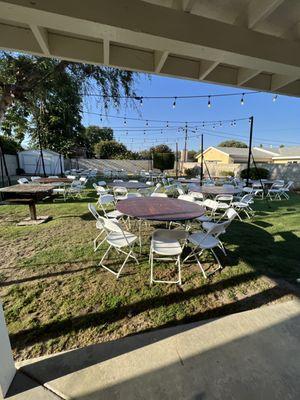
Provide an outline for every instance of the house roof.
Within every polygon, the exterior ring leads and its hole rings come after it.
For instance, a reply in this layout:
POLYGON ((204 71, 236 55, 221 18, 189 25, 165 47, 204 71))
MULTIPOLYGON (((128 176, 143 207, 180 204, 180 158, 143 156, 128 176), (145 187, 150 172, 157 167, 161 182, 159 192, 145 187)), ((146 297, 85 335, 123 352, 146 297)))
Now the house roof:
MULTIPOLYGON (((208 151, 209 149, 213 148, 219 150, 219 151, 229 155, 229 156, 235 160, 242 160, 247 159, 249 150, 246 148, 224 147, 216 146, 217 147, 212 146, 210 147, 204 151, 204 153, 208 151)), ((270 160, 273 157, 278 155, 278 153, 272 151, 274 150, 268 150, 260 148, 253 147, 252 152, 254 157, 260 159, 266 159, 270 160)), ((201 151, 198 155, 199 156, 201 155, 201 151)))
POLYGON ((280 157, 294 157, 292 156, 299 157, 300 155, 300 146, 291 146, 287 147, 282 147, 277 149, 278 151, 278 155, 273 158, 280 157))

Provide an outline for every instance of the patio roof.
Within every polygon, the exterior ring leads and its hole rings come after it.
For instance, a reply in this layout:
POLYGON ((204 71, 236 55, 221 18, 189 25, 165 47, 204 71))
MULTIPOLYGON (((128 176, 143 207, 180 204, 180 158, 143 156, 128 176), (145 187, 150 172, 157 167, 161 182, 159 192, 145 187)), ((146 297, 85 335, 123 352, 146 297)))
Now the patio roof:
POLYGON ((66 1, 54 0, 50 1, 2 0, 0 4, 0 49, 23 51, 27 53, 83 62, 101 64, 127 69, 239 87, 300 96, 300 46, 298 41, 300 30, 300 2, 296 0, 156 0, 147 1, 137 0, 124 1, 112 0, 66 1))

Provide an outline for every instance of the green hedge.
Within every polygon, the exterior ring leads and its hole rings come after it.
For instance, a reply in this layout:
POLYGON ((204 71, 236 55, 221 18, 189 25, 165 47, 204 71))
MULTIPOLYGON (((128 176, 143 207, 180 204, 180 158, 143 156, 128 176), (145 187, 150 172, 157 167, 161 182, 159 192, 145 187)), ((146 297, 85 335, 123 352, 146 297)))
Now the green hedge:
POLYGON ((173 169, 174 167, 175 156, 174 153, 153 153, 153 167, 158 169, 162 171, 167 170, 173 169))
MULTIPOLYGON (((263 168, 259 168, 252 167, 250 170, 249 178, 254 180, 261 179, 268 179, 270 175, 270 173, 267 169, 263 168)), ((245 170, 242 170, 240 175, 242 179, 246 179, 247 177, 247 169, 243 169, 245 170)))

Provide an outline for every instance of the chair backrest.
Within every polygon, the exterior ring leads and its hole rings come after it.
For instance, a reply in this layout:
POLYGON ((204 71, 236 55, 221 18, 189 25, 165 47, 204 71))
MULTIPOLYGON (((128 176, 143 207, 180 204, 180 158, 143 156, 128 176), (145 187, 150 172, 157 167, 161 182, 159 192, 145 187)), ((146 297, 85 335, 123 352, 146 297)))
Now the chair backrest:
POLYGON ((151 195, 151 197, 166 197, 164 198, 168 197, 166 193, 161 193, 153 192, 151 195))
POLYGON ((185 194, 184 190, 180 187, 177 186, 176 189, 179 195, 184 195, 185 194))
POLYGON ((106 182, 104 181, 98 181, 97 184, 99 186, 106 186, 106 182))
POLYGON ((240 202, 248 204, 253 203, 253 195, 251 194, 247 194, 245 195, 241 198, 240 202))
MULTIPOLYGON (((31 178, 31 182, 32 180, 33 182, 42 178, 39 176, 32 176, 31 178)), ((20 178, 22 179, 26 179, 27 181, 27 182, 29 181, 25 178, 20 178)))
POLYGON ((140 182, 137 180, 129 180, 129 182, 136 183, 140 182))
POLYGON ((233 200, 233 195, 227 195, 223 194, 225 195, 218 195, 215 197, 215 201, 222 202, 227 202, 231 203, 233 200))
POLYGON ((162 186, 162 184, 161 183, 157 183, 155 186, 153 193, 156 193, 162 186))
POLYGON ((98 199, 98 204, 103 206, 104 205, 110 204, 114 203, 114 196, 111 194, 107 194, 103 195, 100 195, 98 199))
POLYGON ((71 179, 76 180, 76 176, 74 175, 67 175, 67 179, 71 179))
POLYGON ((141 193, 135 192, 131 193, 127 193, 127 199, 132 198, 143 197, 141 193))
POLYGON ((95 190, 99 189, 98 188, 97 184, 95 183, 92 184, 92 185, 95 190))
POLYGON ((212 226, 207 232, 208 235, 212 235, 217 237, 222 233, 224 233, 226 229, 229 225, 231 221, 224 221, 226 222, 219 223, 212 226))
POLYGON ((88 203, 88 208, 89 210, 96 220, 97 220, 101 217, 100 216, 97 211, 95 207, 92 203, 88 203))
POLYGON ((87 177, 80 177, 79 180, 81 183, 87 183, 88 179, 87 177))
POLYGON ((188 194, 186 195, 179 195, 178 198, 179 200, 183 200, 191 202, 195 202, 195 198, 192 196, 188 194))
POLYGON ((206 199, 203 203, 203 205, 207 208, 211 209, 212 210, 216 210, 218 206, 218 202, 214 200, 208 199, 206 199))
POLYGON ((234 220, 238 215, 238 214, 234 208, 231 207, 229 208, 225 211, 224 216, 226 216, 230 222, 231 221, 234 220))
POLYGON ((29 182, 27 178, 20 178, 20 180, 19 178, 17 182, 20 184, 28 184, 29 182))
POLYGON ((234 190, 234 185, 230 184, 223 184, 222 187, 226 189, 230 189, 234 190))
POLYGON ((125 182, 121 179, 115 179, 114 178, 113 183, 125 182))
POLYGON ((253 187, 243 187, 243 192, 248 193, 252 193, 253 191, 253 187))
POLYGON ((53 176, 49 176, 49 178, 55 178, 55 179, 60 177, 56 175, 51 175, 53 176))
POLYGON ((126 188, 125 187, 117 186, 118 187, 114 187, 113 190, 114 194, 117 195, 127 195, 128 192, 126 188))
POLYGON ((195 192, 191 190, 191 191, 188 193, 196 199, 199 200, 204 200, 204 197, 202 193, 195 192))

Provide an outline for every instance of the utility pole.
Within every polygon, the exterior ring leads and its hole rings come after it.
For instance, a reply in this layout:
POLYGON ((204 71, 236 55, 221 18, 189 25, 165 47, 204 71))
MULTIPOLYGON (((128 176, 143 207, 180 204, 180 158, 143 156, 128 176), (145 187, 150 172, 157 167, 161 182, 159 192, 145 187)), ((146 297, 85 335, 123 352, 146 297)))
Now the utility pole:
POLYGON ((40 114, 38 130, 38 138, 40 151, 40 155, 42 164, 43 172, 44 177, 46 177, 45 167, 43 153, 42 145, 41 140, 41 136, 40 131, 42 126, 41 122, 42 110, 42 101, 40 104, 40 114))
POLYGON ((249 120, 250 120, 250 127, 249 144, 248 158, 247 167, 247 172, 246 185, 247 187, 249 183, 250 173, 250 166, 252 150, 252 143, 253 129, 253 125, 254 119, 252 115, 249 120))
POLYGON ((175 171, 176 175, 176 179, 178 179, 178 142, 176 142, 176 154, 175 152, 176 158, 176 169, 175 171))
POLYGON ((204 152, 203 143, 203 132, 201 135, 201 166, 200 181, 200 186, 202 186, 203 182, 203 150, 204 152))
POLYGON ((185 129, 184 127, 185 134, 184 151, 184 153, 182 165, 182 173, 184 169, 184 164, 187 160, 187 148, 188 132, 188 127, 186 122, 185 124, 185 129))

